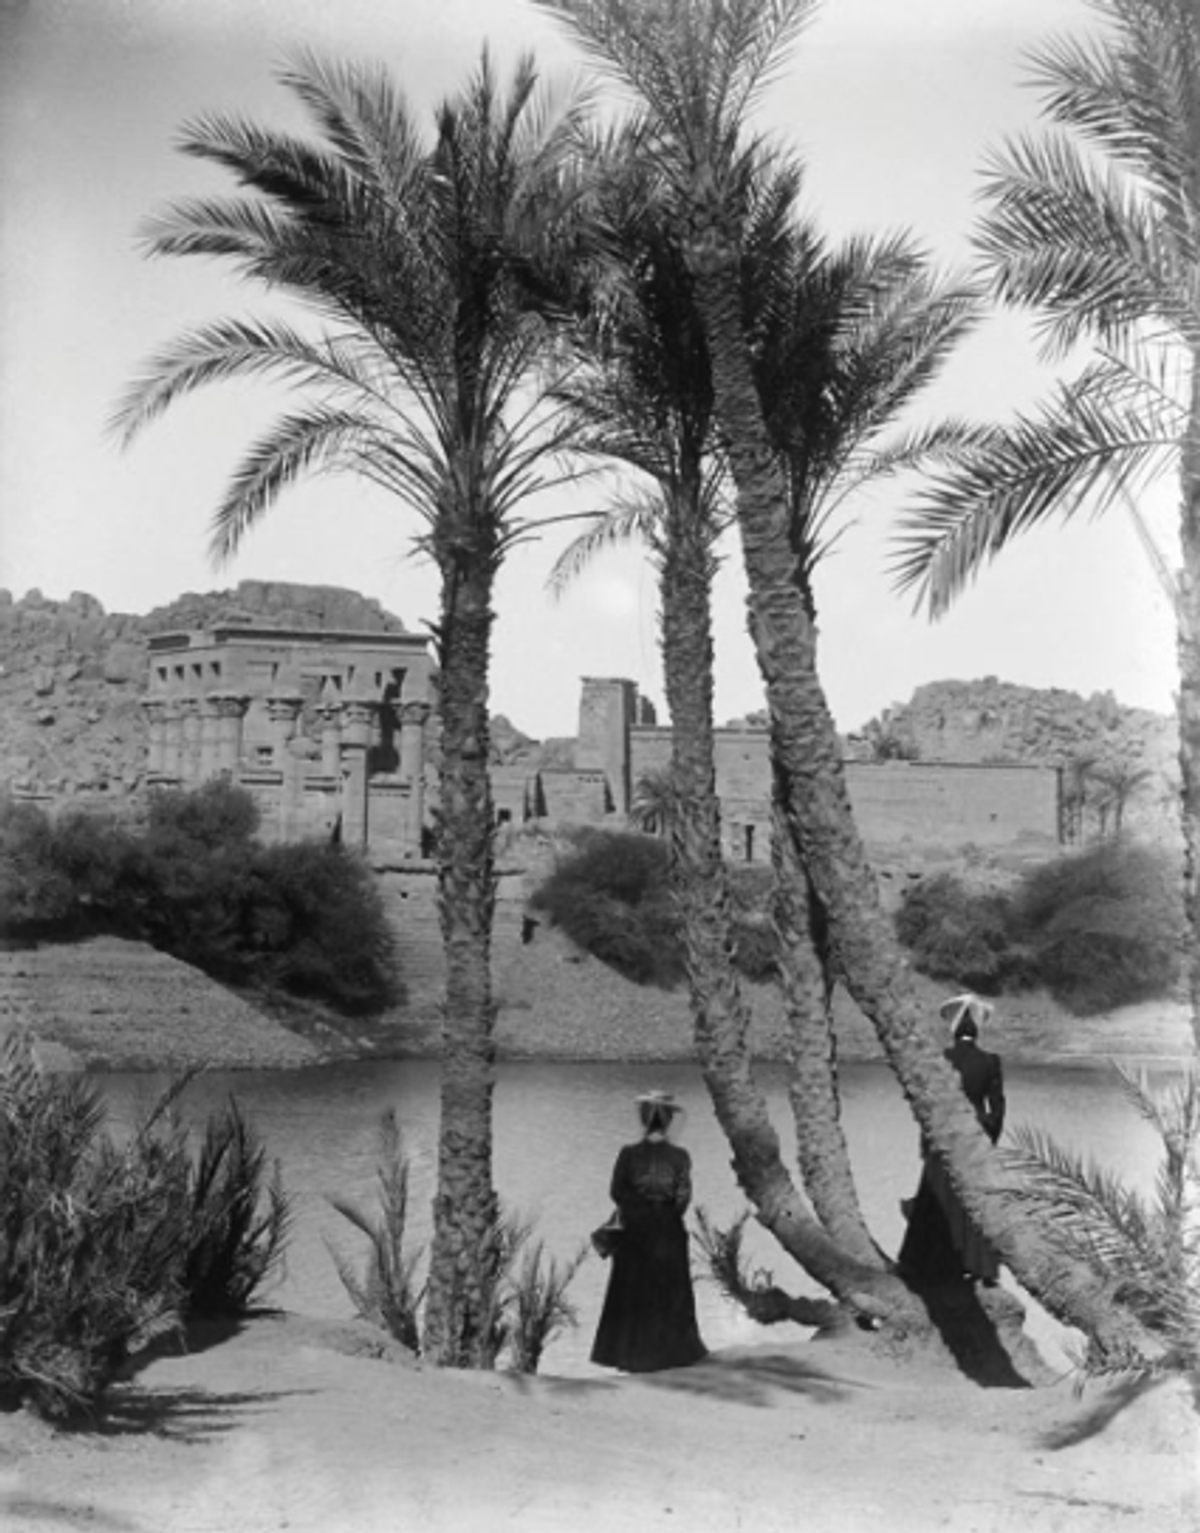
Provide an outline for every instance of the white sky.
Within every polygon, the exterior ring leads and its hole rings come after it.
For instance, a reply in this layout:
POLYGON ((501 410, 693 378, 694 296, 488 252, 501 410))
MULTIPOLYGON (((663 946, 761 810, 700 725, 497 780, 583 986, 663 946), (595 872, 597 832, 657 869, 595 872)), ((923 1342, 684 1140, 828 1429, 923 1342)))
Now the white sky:
MULTIPOLYGON (((226 478, 258 429, 285 403, 279 392, 223 385, 185 400, 122 454, 104 428, 119 394, 147 355, 189 325, 262 307, 259 295, 214 264, 145 261, 135 243, 139 223, 170 200, 200 190, 231 191, 232 182, 179 156, 172 143, 183 121, 217 109, 296 127, 295 104, 273 77, 279 61, 297 46, 387 62, 417 105, 430 106, 468 74, 486 37, 503 65, 531 46, 548 74, 573 70, 576 58, 561 32, 524 0, 0 0, 0 586, 60 598, 87 590, 112 611, 145 612, 189 590, 226 589, 244 577, 326 583, 361 589, 418 629, 438 611, 435 571, 410 557, 411 514, 348 478, 318 480, 289 491, 228 567, 214 572, 205 555, 209 522, 226 478)), ((1036 122, 1036 98, 1023 82, 1021 53, 1051 32, 1078 31, 1093 19, 1083 0, 826 0, 762 107, 763 124, 785 132, 806 156, 808 203, 831 235, 907 227, 948 262, 964 259, 982 155, 1006 134, 1036 122)), ((1174 642, 1170 610, 1126 517, 1039 532, 988 569, 950 618, 933 627, 892 592, 886 572, 889 529, 903 496, 896 486, 851 509, 853 524, 819 577, 823 675, 838 727, 851 731, 926 681, 989 675, 1031 686, 1113 691, 1122 702, 1167 711, 1172 707, 1174 642)), ((560 604, 544 594, 545 575, 569 533, 561 528, 515 553, 498 586, 491 706, 534 737, 574 733, 580 675, 630 675, 662 709, 654 581, 639 552, 606 554, 560 604)), ((1031 403, 1044 379, 1023 320, 1000 313, 956 361, 931 402, 941 408, 991 418, 1031 403)), ((761 691, 744 625, 743 590, 732 557, 718 584, 717 720, 760 707, 761 691)), ((1148 507, 1160 545, 1174 565, 1174 492, 1168 484, 1148 507)))

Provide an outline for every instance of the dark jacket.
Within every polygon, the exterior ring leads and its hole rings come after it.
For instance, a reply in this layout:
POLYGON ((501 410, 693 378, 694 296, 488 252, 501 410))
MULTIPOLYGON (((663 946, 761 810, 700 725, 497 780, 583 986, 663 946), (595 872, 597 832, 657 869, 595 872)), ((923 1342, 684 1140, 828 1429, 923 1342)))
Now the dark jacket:
POLYGON ((1001 1061, 999 1056, 982 1049, 975 1043, 968 1040, 959 1040, 946 1050, 944 1056, 958 1073, 965 1093, 975 1109, 978 1119, 993 1142, 997 1142, 1003 1127, 1005 1112, 1005 1101, 1001 1061))

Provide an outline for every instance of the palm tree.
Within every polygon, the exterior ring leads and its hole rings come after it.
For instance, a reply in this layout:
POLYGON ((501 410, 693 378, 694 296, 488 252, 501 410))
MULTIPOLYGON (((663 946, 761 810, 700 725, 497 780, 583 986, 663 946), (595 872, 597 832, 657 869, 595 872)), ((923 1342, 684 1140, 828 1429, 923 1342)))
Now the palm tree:
MULTIPOLYGON (((787 1203, 792 1252, 841 1292, 856 1292, 885 1266, 862 1220, 840 1121, 831 1057, 822 1076, 812 1071, 794 1093, 802 1164, 810 1171, 816 1220, 805 1210, 785 1168, 748 1051, 749 1014, 731 958, 734 942, 727 866, 722 856, 720 808, 715 789, 711 607, 716 539, 730 524, 722 466, 714 438, 713 395, 707 350, 677 230, 677 207, 655 174, 635 126, 593 152, 598 190, 591 223, 596 266, 586 323, 577 331, 578 365, 562 396, 581 424, 583 449, 605 460, 615 459, 636 473, 636 481, 561 555, 550 581, 559 593, 603 546, 637 536, 647 542, 660 579, 664 680, 673 725, 671 765, 640 797, 670 836, 673 892, 686 953, 692 1015, 707 1085, 732 1145, 743 1184, 755 1203, 787 1203)), ((799 177, 791 169, 756 188, 752 243, 764 267, 777 249, 792 212, 799 177)), ((808 957, 804 988, 790 984, 791 1014, 798 1034, 814 1001, 823 1012, 826 996, 810 979, 814 963, 804 926, 787 945, 789 976, 797 977, 808 957)))
POLYGON ((1193 1028, 1200 1043, 1200 276, 1200 15, 1194 0, 1090 0, 1107 29, 1091 41, 1059 41, 1032 55, 1034 81, 1042 90, 1051 131, 1019 139, 991 158, 985 188, 990 205, 976 236, 982 264, 998 299, 1037 311, 1048 355, 1065 355, 1085 343, 1093 347, 1092 360, 1036 410, 993 432, 982 451, 929 489, 909 516, 897 568, 900 586, 914 589, 932 615, 940 615, 976 573, 1025 529, 1087 509, 1097 515, 1122 502, 1137 507, 1137 493, 1154 475, 1178 473, 1183 570, 1176 601, 1186 905, 1190 927, 1193 1028))
POLYGON ((1093 774, 1102 787, 1103 795, 1098 805, 1103 820, 1102 835, 1110 812, 1113 820, 1112 831, 1114 839, 1120 839, 1123 833, 1125 811, 1129 803, 1152 778, 1154 773, 1148 768, 1134 766, 1128 762, 1117 759, 1097 767, 1093 774))
MULTIPOLYGON (((824 921, 847 988, 875 1029, 927 1139, 944 1162, 965 1206, 1016 1276, 1056 1314, 1087 1331, 1102 1349, 1116 1352, 1155 1344, 1101 1273, 1068 1255, 1047 1229, 1015 1219, 1010 1179, 983 1134, 922 1014, 852 816, 836 732, 816 669, 816 630, 798 579, 785 471, 778 458, 758 388, 742 293, 747 156, 757 153, 745 140, 744 120, 771 65, 813 9, 808 0, 664 0, 636 9, 618 0, 540 0, 567 19, 592 56, 641 97, 660 172, 680 200, 686 268, 694 284, 711 360, 715 405, 733 483, 749 591, 749 622, 768 701, 781 830, 789 837, 824 921)), ((792 1207, 775 1192, 759 1203, 759 1219, 785 1243, 792 1207)), ((862 1312, 879 1314, 880 1305, 864 1293, 862 1312)))
POLYGON ((424 1351, 443 1365, 488 1366, 493 1360, 488 1298, 497 1257, 498 1208, 490 1161, 494 1006, 489 968, 494 889, 487 697, 493 583, 504 554, 526 528, 518 507, 541 484, 540 467, 564 442, 562 424, 527 392, 547 339, 532 274, 553 269, 558 177, 579 106, 555 109, 539 95, 533 61, 524 59, 502 92, 486 54, 462 90, 437 108, 432 134, 423 133, 385 72, 300 58, 281 75, 315 122, 322 139, 312 142, 235 118, 213 115, 190 125, 181 140, 184 152, 233 172, 249 195, 176 203, 149 228, 151 254, 226 258, 244 278, 300 299, 323 322, 315 334, 276 318, 220 321, 184 335, 153 358, 120 405, 118 424, 127 440, 187 392, 227 378, 272 378, 296 389, 304 401, 248 450, 214 518, 214 557, 227 559, 287 486, 306 472, 349 471, 391 492, 425 524, 417 545, 435 561, 441 577, 441 611, 434 633, 440 669, 441 767, 437 835, 439 906, 447 970, 438 1166, 424 1351))

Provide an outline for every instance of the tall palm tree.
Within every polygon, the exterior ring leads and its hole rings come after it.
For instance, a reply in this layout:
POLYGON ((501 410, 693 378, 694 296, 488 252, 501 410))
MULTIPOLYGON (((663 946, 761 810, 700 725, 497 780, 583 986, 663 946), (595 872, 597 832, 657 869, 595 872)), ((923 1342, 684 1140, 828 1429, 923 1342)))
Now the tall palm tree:
POLYGON ((439 906, 447 970, 437 1185, 425 1331, 425 1352, 443 1365, 489 1366, 495 1354, 490 1296, 497 1252, 497 1200, 492 1177, 493 1004, 489 950, 494 901, 493 818, 488 768, 488 671, 494 579, 507 550, 527 526, 518 508, 541 483, 541 464, 563 444, 563 427, 528 391, 546 341, 534 271, 553 274, 556 195, 564 147, 575 131, 578 104, 557 109, 539 93, 532 60, 524 59, 503 91, 486 54, 464 87, 437 109, 431 134, 422 130, 385 72, 301 57, 281 75, 320 131, 314 142, 225 115, 202 118, 184 130, 183 152, 231 171, 248 193, 176 203, 149 228, 151 254, 227 258, 243 278, 299 299, 321 322, 303 329, 278 318, 219 321, 184 335, 153 358, 120 405, 117 421, 126 441, 187 392, 232 377, 275 379, 295 389, 303 402, 280 418, 243 458, 215 515, 212 548, 217 559, 228 558, 288 485, 305 473, 348 470, 390 491, 425 524, 417 543, 435 561, 441 577, 440 617, 434 631, 440 674, 441 767, 437 835, 439 906))
MULTIPOLYGON (((1101 1273, 1068 1255, 1048 1230, 1015 1218, 1008 1174, 980 1128, 920 1008, 853 820, 837 736, 816 667, 816 629, 798 581, 785 472, 776 454, 755 374, 752 340, 744 322, 742 295, 745 213, 746 117, 769 69, 814 7, 805 0, 660 0, 636 8, 620 0, 539 0, 566 18, 589 52, 643 102, 661 173, 681 200, 685 263, 695 287, 711 361, 716 410, 736 494, 737 516, 749 588, 749 623, 766 692, 781 822, 817 901, 846 986, 875 1029, 925 1135, 942 1161, 969 1212, 1018 1278, 1056 1314, 1087 1331, 1102 1349, 1113 1353, 1155 1344, 1101 1273)), ((782 1238, 791 1210, 782 1198, 759 1203, 759 1219, 782 1238)), ((867 1296, 864 1311, 878 1312, 867 1296)))
POLYGON ((995 432, 975 458, 930 487, 909 516, 897 563, 898 579, 937 617, 984 565, 1026 529, 1086 509, 1096 515, 1132 497, 1157 474, 1178 474, 1183 571, 1175 602, 1180 683, 1179 703, 1186 900, 1190 928, 1193 1028, 1200 1043, 1200 13, 1195 0, 1089 0, 1106 27, 1087 41, 1059 41, 1032 54, 1033 80, 1040 87, 1052 129, 1011 142, 989 162, 984 190, 990 204, 976 236, 981 262, 999 300, 1035 310, 1049 356, 1092 347, 1091 360, 1041 406, 995 432))
MULTIPOLYGON (((705 1078, 748 1196, 756 1203, 787 1203, 793 1253, 841 1292, 856 1292, 885 1266, 860 1213, 830 1068, 798 1085, 796 1125, 803 1166, 819 1169, 811 1189, 816 1220, 808 1213, 786 1170, 749 1055, 749 1014, 732 959, 734 940, 715 780, 711 608, 716 540, 731 521, 714 431, 712 382, 703 331, 677 230, 677 207, 659 179, 636 126, 593 150, 597 195, 591 221, 595 271, 586 319, 576 334, 579 364, 562 396, 582 425, 581 445, 590 453, 633 469, 637 480, 560 556, 550 583, 559 592, 602 546, 636 536, 647 542, 659 574, 664 678, 673 727, 669 814, 662 817, 671 842, 673 889, 685 949, 693 1020, 705 1078), (799 1111, 799 1096, 819 1096, 819 1110, 799 1111)), ((755 188, 752 242, 762 265, 769 263, 791 220, 799 176, 790 169, 755 188)), ((803 1028, 805 1005, 825 1005, 819 986, 791 987, 793 1025, 803 1028)), ((790 977, 815 964, 803 931, 788 945, 790 977)))

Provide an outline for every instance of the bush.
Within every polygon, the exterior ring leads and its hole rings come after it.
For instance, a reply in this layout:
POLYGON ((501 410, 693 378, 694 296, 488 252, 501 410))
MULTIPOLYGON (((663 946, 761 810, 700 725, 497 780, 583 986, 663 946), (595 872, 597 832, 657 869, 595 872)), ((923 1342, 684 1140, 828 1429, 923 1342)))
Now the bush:
POLYGON ((322 1000, 351 1015, 376 1012, 400 999, 395 942, 375 880, 366 864, 349 850, 316 841, 261 849, 254 866, 254 888, 247 907, 249 947, 261 978, 295 995, 322 1000))
POLYGON ((6 797, 0 798, 0 867, 4 870, 0 883, 0 935, 34 935, 62 924, 74 909, 75 897, 71 882, 55 865, 53 854, 54 833, 50 818, 38 806, 6 797))
POLYGON ((235 1099, 230 1098, 222 1114, 210 1117, 188 1179, 187 1236, 182 1262, 182 1306, 188 1318, 241 1318, 249 1312, 256 1295, 282 1258, 291 1221, 291 1203, 283 1189, 277 1162, 269 1181, 266 1149, 241 1114, 235 1099))
POLYGON ((929 977, 967 986, 986 994, 995 994, 1007 979, 1012 983, 1018 969, 1011 943, 1008 902, 999 894, 972 894, 954 874, 938 873, 922 879, 904 894, 895 922, 898 938, 910 951, 915 968, 929 977))
POLYGON ((920 973, 990 994, 1035 985, 1044 987, 1061 1005, 1078 1015, 1090 1015, 1169 993, 1179 978, 1183 914, 1175 873, 1166 855, 1125 841, 1112 841, 1052 861, 1029 872, 1010 895, 972 893, 954 874, 938 874, 922 880, 906 894, 896 918, 896 929, 920 973))
POLYGON ((1029 944, 1039 981, 1072 1013, 1088 1015, 1163 995, 1179 980, 1183 915, 1176 875, 1168 858, 1157 850, 1114 840, 1045 865, 1026 876, 1013 902, 1012 927, 1016 940, 1029 944))
POLYGON ((563 858, 532 898, 533 908, 541 910, 579 946, 633 981, 671 987, 683 977, 684 964, 669 885, 669 854, 666 846, 654 837, 626 832, 588 831, 578 835, 573 852, 563 858))
POLYGON ((53 824, 39 808, 9 801, 0 804, 0 849, 7 875, 0 890, 0 918, 6 933, 64 937, 99 929, 143 940, 226 983, 292 994, 356 1015, 376 1012, 400 999, 401 989, 394 941, 379 892, 367 866, 349 850, 317 841, 265 848, 255 838, 259 812, 248 792, 216 781, 194 791, 152 795, 145 833, 136 835, 110 817, 73 813, 53 824))
POLYGON ((194 1164, 174 1107, 185 1082, 176 1082, 123 1144, 107 1133, 104 1098, 83 1076, 50 1077, 38 1067, 27 1039, 13 1032, 0 1047, 0 1401, 8 1405, 26 1404, 56 1422, 96 1416, 107 1390, 131 1357, 156 1337, 203 1313, 241 1314, 281 1249, 285 1231, 275 1211, 286 1204, 276 1187, 265 1216, 257 1214, 262 1167, 248 1130, 231 1130, 232 1117, 208 1126, 200 1157, 194 1164))

